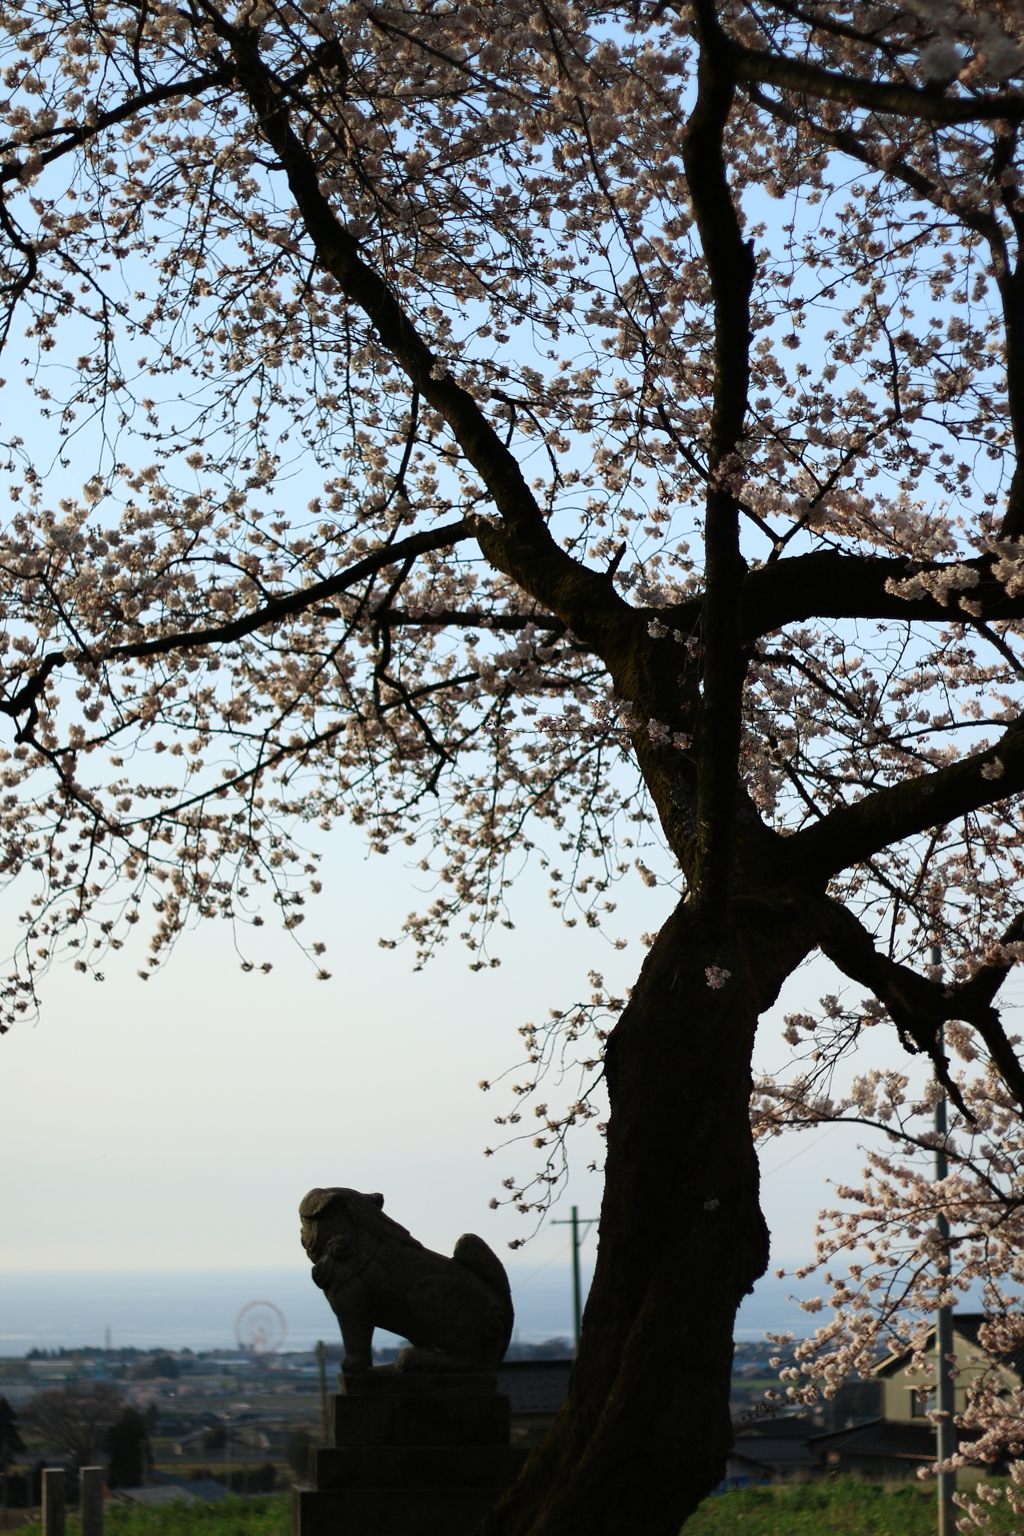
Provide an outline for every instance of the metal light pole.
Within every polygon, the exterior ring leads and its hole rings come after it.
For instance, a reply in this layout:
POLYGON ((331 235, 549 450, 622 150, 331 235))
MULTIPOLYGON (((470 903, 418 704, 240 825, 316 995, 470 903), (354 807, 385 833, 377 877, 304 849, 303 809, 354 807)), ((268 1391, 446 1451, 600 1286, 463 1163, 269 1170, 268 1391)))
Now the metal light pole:
POLYGON ((552 1220, 553 1225, 569 1224, 572 1230, 573 1291, 574 1303, 574 1348, 578 1351, 581 1327, 582 1307, 582 1298, 579 1253, 580 1247, 591 1227, 599 1218, 579 1219, 577 1206, 572 1205, 570 1220, 552 1220), (581 1235, 580 1230, 581 1225, 585 1228, 581 1235))
MULTIPOLYGON (((957 1437, 953 1420, 955 1405, 954 1377, 950 1359, 954 1349, 952 1307, 941 1304, 936 1313, 936 1375, 938 1419, 936 1453, 940 1463, 955 1454, 957 1437)), ((953 1501, 957 1481, 955 1470, 938 1473, 938 1536, 956 1536, 956 1507, 953 1501)), ((934 1172, 937 1183, 948 1176, 948 1161, 946 1153, 947 1119, 947 1101, 943 1089, 935 1102, 934 1126, 938 1139, 935 1155, 934 1172)), ((947 1286, 950 1266, 950 1229, 946 1216, 941 1213, 936 1217, 940 1246, 938 1282, 941 1287, 947 1286)), ((941 965, 941 949, 932 945, 931 962, 933 966, 941 965)), ((940 1054, 944 1051, 944 1032, 941 1024, 938 1033, 938 1046, 940 1054)))

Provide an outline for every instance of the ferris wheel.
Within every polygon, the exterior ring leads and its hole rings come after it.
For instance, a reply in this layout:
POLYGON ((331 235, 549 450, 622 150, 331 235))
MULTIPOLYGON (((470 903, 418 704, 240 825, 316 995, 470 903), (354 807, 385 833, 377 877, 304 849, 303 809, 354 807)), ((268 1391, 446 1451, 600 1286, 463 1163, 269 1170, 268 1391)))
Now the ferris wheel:
POLYGON ((236 1315, 234 1323, 235 1338, 240 1349, 255 1356, 273 1353, 281 1347, 286 1337, 286 1321, 283 1313, 274 1303, 263 1300, 254 1300, 243 1306, 236 1315))

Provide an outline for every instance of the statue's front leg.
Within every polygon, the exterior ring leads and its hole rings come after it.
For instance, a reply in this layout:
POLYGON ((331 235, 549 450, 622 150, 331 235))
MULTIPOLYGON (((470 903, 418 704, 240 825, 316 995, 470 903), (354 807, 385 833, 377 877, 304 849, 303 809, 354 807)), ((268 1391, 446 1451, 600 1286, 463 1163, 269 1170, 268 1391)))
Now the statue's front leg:
POLYGON ((342 1239, 335 1238, 329 1243, 322 1257, 313 1265, 312 1276, 315 1284, 323 1290, 339 1323, 344 1347, 342 1370, 350 1375, 368 1372, 372 1366, 372 1341, 374 1326, 347 1281, 351 1278, 344 1274, 344 1262, 350 1255, 349 1245, 342 1239))
POLYGON ((341 1370, 347 1374, 363 1374, 372 1368, 372 1340, 375 1326, 366 1320, 365 1316, 349 1307, 342 1308, 334 1307, 341 1329, 344 1351, 341 1370))

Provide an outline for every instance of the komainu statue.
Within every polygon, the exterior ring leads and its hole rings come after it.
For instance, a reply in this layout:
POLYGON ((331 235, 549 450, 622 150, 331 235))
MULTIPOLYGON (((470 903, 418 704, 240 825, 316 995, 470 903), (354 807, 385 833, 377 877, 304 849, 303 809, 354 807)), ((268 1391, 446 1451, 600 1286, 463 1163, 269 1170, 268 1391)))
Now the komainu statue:
POLYGON ((409 1339, 411 1346, 399 1356, 398 1371, 461 1372, 494 1371, 503 1358, 511 1336, 514 1316, 508 1277, 499 1259, 479 1237, 468 1233, 458 1239, 451 1259, 426 1249, 406 1229, 383 1213, 384 1196, 342 1188, 313 1188, 299 1205, 302 1243, 313 1264, 312 1279, 324 1291, 340 1324, 344 1348, 343 1371, 349 1374, 367 1372, 372 1366, 372 1334, 377 1326, 409 1339))

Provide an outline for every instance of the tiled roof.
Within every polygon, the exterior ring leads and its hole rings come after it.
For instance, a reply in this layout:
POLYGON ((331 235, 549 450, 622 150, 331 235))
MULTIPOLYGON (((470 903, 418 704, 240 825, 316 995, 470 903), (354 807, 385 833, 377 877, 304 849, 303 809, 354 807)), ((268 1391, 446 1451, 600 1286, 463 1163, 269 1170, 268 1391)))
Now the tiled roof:
POLYGON ((929 1423, 914 1423, 879 1419, 859 1426, 817 1434, 810 1438, 809 1447, 816 1452, 838 1451, 849 1455, 905 1459, 916 1462, 933 1459, 935 1454, 935 1427, 929 1423))
POLYGON ((553 1414, 558 1410, 566 1394, 572 1360, 528 1360, 504 1362, 498 1369, 498 1392, 509 1396, 512 1414, 553 1414))
POLYGON ((774 1418, 769 1415, 756 1419, 749 1423, 742 1420, 733 1423, 737 1434, 737 1444, 740 1439, 760 1438, 796 1440, 806 1441, 816 1431, 816 1425, 809 1416, 790 1416, 781 1414, 774 1418))
POLYGON ((802 1438, 791 1436, 756 1436, 740 1435, 735 1440, 733 1454, 745 1460, 779 1470, 818 1466, 820 1457, 809 1447, 807 1437, 802 1438))

